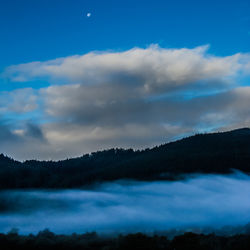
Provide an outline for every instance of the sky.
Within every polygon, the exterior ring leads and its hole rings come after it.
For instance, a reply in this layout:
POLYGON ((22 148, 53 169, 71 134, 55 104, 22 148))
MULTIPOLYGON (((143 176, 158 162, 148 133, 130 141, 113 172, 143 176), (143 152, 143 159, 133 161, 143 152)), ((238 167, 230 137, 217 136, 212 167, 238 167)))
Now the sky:
POLYGON ((0 152, 19 160, 32 159, 61 159, 77 156, 94 151, 115 147, 140 149, 150 147, 193 134, 203 132, 223 131, 241 127, 250 127, 250 2, 246 0, 217 1, 151 0, 124 1, 98 0, 0 0, 0 152))

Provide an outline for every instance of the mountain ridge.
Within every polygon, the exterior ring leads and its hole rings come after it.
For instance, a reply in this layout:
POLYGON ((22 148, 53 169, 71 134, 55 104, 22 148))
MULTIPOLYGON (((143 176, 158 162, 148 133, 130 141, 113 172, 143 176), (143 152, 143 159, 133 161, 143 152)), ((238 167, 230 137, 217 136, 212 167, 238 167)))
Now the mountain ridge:
POLYGON ((79 187, 99 182, 110 181, 122 179, 149 180, 172 180, 186 174, 205 173, 214 173, 225 174, 230 173, 232 169, 236 169, 245 173, 250 173, 250 128, 242 128, 230 131, 202 134, 198 134, 148 149, 141 150, 125 149, 110 149, 86 154, 80 157, 57 161, 43 161, 31 160, 20 162, 0 154, 0 189, 13 188, 68 188, 79 187))

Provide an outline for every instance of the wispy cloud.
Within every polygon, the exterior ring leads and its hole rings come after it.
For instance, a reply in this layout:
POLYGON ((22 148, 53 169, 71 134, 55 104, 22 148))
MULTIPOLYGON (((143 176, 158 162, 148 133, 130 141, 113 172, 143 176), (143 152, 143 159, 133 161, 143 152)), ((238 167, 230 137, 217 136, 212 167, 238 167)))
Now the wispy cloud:
POLYGON ((32 88, 23 88, 21 89, 17 89, 12 91, 8 91, 0 92, 0 111, 1 113, 12 112, 20 114, 29 112, 34 111, 37 107, 37 96, 35 92, 32 88))

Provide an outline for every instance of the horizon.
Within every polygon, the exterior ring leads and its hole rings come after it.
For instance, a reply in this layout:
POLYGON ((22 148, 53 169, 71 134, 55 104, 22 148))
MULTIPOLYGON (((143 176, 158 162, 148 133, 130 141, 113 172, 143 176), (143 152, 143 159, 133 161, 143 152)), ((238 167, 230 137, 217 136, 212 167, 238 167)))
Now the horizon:
POLYGON ((86 155, 90 155, 94 153, 101 152, 103 152, 113 150, 132 150, 135 152, 139 151, 140 152, 146 151, 147 150, 151 150, 155 148, 163 146, 183 140, 187 139, 200 135, 222 134, 245 130, 249 130, 250 132, 250 127, 243 127, 241 128, 237 128, 232 130, 220 131, 210 132, 206 132, 198 133, 175 139, 168 141, 162 144, 151 146, 153 147, 137 149, 133 148, 121 148, 123 147, 117 148, 107 148, 99 150, 81 154, 82 155, 74 156, 69 158, 65 158, 54 160, 47 159, 47 160, 32 159, 28 159, 20 160, 14 158, 10 156, 0 152, 0 157, 1 155, 15 161, 23 163, 27 161, 39 161, 37 162, 48 161, 57 162, 71 159, 75 159, 80 158, 86 155))

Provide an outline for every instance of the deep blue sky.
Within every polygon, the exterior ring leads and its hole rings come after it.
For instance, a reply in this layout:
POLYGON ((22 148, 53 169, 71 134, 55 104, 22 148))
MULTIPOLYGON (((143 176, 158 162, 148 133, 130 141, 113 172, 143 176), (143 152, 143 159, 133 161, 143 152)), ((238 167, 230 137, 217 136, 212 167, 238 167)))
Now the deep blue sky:
POLYGON ((0 1, 0 35, 1 39, 0 54, 0 69, 12 64, 16 64, 39 60, 45 60, 75 54, 82 54, 94 50, 124 50, 135 46, 144 47, 152 43, 157 43, 163 47, 193 47, 205 44, 211 44, 210 52, 220 55, 227 55, 239 52, 248 52, 250 41, 250 0, 239 0, 235 1, 225 0, 196 1, 176 0, 172 1, 162 0, 118 0, 19 0, 0 1), (87 11, 92 13, 91 18, 86 18, 87 11))

